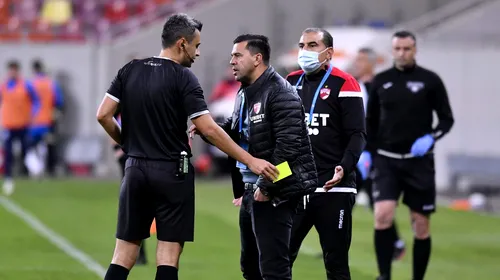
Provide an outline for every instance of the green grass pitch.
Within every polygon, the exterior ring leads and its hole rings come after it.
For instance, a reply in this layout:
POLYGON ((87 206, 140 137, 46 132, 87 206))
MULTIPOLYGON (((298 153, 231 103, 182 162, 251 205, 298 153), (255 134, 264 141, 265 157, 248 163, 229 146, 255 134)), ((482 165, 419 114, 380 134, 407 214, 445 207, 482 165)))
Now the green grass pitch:
MULTIPOLYGON (((61 235, 107 269, 112 254, 117 211, 119 181, 63 180, 49 180, 44 182, 18 181, 16 191, 10 199, 38 218, 51 229, 61 235)), ((500 221, 499 217, 452 211, 441 207, 432 218, 433 251, 426 279, 454 280, 500 279, 500 221)), ((239 242, 238 209, 231 204, 232 197, 231 188, 227 182, 205 182, 198 179, 196 194, 196 225, 195 242, 186 244, 180 267, 180 280, 231 280, 242 279, 239 267, 239 242)), ((0 280, 67 280, 100 279, 98 277, 38 234, 20 219, 0 206, 0 280)), ((350 256, 352 280, 373 280, 376 276, 376 265, 374 256, 372 232, 373 219, 371 212, 363 207, 356 207, 354 214, 353 239, 350 256)), ((293 272, 295 279, 313 280, 326 278, 322 260, 316 256, 320 251, 317 235, 313 230, 306 240, 293 272)), ((404 260, 393 264, 394 279, 411 279, 411 251, 412 237, 408 219, 408 211, 401 206, 397 216, 401 232, 409 248, 404 260)), ((128 279, 154 279, 155 270, 154 251, 156 240, 153 236, 146 241, 149 265, 134 267, 128 279)))

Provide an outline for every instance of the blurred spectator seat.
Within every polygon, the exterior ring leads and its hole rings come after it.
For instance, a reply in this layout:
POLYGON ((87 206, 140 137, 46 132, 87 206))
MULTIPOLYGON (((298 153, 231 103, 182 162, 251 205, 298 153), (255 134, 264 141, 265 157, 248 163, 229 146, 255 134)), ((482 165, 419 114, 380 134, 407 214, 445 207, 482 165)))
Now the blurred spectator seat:
POLYGON ((16 17, 17 16, 21 20, 21 24, 24 26, 31 26, 31 25, 38 17, 38 12, 40 7, 38 2, 35 0, 17 0, 12 2, 16 17))
POLYGON ((0 41, 5 42, 17 42, 21 40, 22 38, 22 31, 20 19, 16 17, 12 17, 5 23, 7 24, 1 24, 0 27, 0 41))
POLYGON ((113 0, 108 3, 105 4, 104 9, 104 14, 107 19, 112 23, 117 23, 123 21, 127 19, 129 15, 128 6, 127 2, 123 0, 113 0))
POLYGON ((41 19, 46 22, 52 25, 61 25, 67 23, 72 17, 72 5, 71 1, 67 0, 44 0, 41 13, 41 19))
POLYGON ((8 0, 0 0, 0 24, 6 24, 10 15, 10 1, 8 0))
POLYGON ((97 23, 100 16, 100 14, 98 8, 97 2, 93 0, 85 0, 87 1, 80 2, 80 4, 78 8, 79 16, 82 21, 83 25, 84 28, 95 27, 96 23, 97 23))
POLYGON ((142 0, 144 1, 140 1, 134 5, 132 10, 134 15, 146 15, 151 13, 154 12, 157 7, 157 5, 155 2, 155 0, 142 0))
POLYGON ((42 20, 38 20, 34 22, 33 21, 33 26, 30 30, 28 34, 28 39, 32 42, 40 43, 44 43, 49 42, 53 40, 55 36, 53 30, 51 26, 48 22, 42 20))
POLYGON ((170 14, 188 9, 194 5, 210 0, 0 0, 0 35, 3 41, 20 39, 38 42, 47 42, 55 40, 68 41, 80 41, 86 39, 109 40, 128 33, 135 32, 140 28, 158 20, 163 20, 170 14))
POLYGON ((80 21, 76 19, 71 19, 58 34, 57 38, 63 41, 70 42, 81 42, 85 40, 85 38, 84 34, 82 30, 82 25, 80 21))
POLYGON ((154 0, 154 2, 158 5, 170 4, 174 2, 176 0, 154 0))

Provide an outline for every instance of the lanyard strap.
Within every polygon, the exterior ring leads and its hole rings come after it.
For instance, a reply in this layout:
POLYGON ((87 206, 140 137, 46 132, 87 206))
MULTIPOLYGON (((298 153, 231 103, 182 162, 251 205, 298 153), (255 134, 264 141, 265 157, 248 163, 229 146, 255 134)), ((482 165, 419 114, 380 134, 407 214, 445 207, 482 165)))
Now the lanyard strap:
POLYGON ((242 121, 243 123, 242 119, 244 107, 245 99, 244 93, 242 91, 242 99, 240 107, 239 118, 239 131, 241 134, 242 130, 242 121))
MULTIPOLYGON (((309 114, 308 126, 309 125, 312 123, 313 114, 314 110, 317 100, 319 94, 321 89, 330 75, 333 69, 333 67, 334 66, 330 65, 328 70, 324 76, 316 90, 315 95, 314 95, 309 114)), ((298 87, 302 81, 304 76, 305 76, 305 73, 303 73, 300 77, 296 85, 296 87, 298 87)))

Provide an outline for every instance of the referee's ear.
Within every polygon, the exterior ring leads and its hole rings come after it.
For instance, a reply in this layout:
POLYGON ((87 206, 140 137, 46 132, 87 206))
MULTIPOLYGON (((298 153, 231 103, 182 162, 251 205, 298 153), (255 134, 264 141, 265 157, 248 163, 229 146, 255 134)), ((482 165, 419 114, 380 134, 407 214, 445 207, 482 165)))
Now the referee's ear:
POLYGON ((186 46, 188 43, 186 39, 182 37, 183 38, 180 38, 177 42, 178 47, 182 50, 183 48, 185 51, 186 46))

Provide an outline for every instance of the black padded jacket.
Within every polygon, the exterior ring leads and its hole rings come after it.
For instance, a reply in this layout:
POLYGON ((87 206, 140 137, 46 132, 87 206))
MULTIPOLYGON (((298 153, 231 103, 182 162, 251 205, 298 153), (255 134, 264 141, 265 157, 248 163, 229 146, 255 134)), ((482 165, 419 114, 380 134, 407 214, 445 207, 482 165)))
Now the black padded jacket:
MULTIPOLYGON (((305 114, 302 102, 295 89, 270 66, 254 83, 249 86, 241 88, 236 98, 235 105, 232 116, 220 125, 231 137, 237 144, 240 140, 239 125, 240 106, 244 96, 249 122, 249 153, 254 157, 266 160, 275 165, 287 161, 292 171, 292 175, 280 181, 273 183, 260 176, 256 185, 265 192, 276 202, 282 201, 312 193, 316 189, 318 182, 317 173, 305 119, 305 114)), ((233 190, 235 198, 241 197, 244 191, 244 186, 234 159, 230 159, 232 171, 233 190)))

